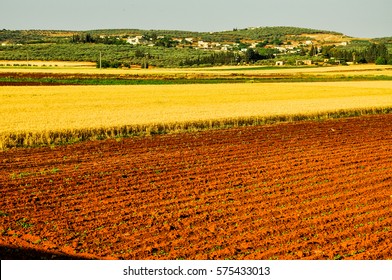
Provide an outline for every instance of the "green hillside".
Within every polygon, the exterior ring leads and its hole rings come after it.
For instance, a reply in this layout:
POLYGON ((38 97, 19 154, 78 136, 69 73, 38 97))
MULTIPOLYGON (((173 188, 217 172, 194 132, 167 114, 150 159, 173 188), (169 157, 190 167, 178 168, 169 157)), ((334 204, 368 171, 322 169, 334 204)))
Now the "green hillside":
POLYGON ((243 40, 261 40, 274 37, 283 37, 287 35, 316 34, 342 34, 337 32, 318 30, 306 28, 290 27, 260 27, 256 28, 234 29, 232 31, 210 32, 200 32, 169 30, 151 30, 129 29, 108 29, 84 31, 72 31, 50 30, 0 30, 0 42, 6 42, 18 44, 53 42, 63 42, 67 40, 71 40, 73 34, 82 36, 86 34, 90 34, 97 37, 102 36, 111 36, 124 38, 129 36, 133 36, 156 33, 162 36, 186 38, 186 37, 190 37, 213 40, 218 42, 225 41, 234 41, 238 39, 243 40))
POLYGON ((138 65, 144 67, 152 66, 163 67, 230 65, 244 64, 275 65, 276 60, 282 60, 287 64, 295 65, 297 60, 310 59, 317 63, 333 57, 346 62, 353 61, 355 55, 362 63, 375 61, 379 52, 383 58, 382 63, 390 60, 389 54, 384 51, 374 51, 370 54, 366 53, 373 43, 384 45, 391 52, 391 38, 381 38, 374 40, 357 40, 337 32, 304 28, 279 26, 281 27, 258 27, 216 32, 201 32, 170 30, 111 29, 83 31, 49 30, 0 30, 0 60, 18 60, 27 61, 25 66, 29 66, 27 60, 93 61, 98 62, 101 56, 101 66, 106 67, 128 67, 138 65))

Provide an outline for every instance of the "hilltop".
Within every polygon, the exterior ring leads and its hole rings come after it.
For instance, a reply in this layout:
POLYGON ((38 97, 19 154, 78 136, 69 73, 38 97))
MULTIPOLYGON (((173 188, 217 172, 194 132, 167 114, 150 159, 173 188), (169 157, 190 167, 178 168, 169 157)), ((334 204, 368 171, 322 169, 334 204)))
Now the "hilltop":
POLYGON ((253 27, 242 29, 234 29, 230 31, 208 32, 181 31, 179 30, 152 30, 130 29, 108 29, 81 31, 53 30, 0 30, 0 42, 7 42, 16 44, 52 42, 62 42, 72 40, 72 36, 78 35, 81 36, 88 34, 99 37, 102 36, 125 38, 135 36, 142 36, 146 34, 158 34, 158 36, 163 36, 181 38, 197 38, 203 40, 212 40, 218 42, 226 41, 231 42, 238 40, 257 40, 274 39, 278 38, 282 40, 290 37, 293 39, 302 39, 305 37, 313 37, 308 35, 325 34, 332 36, 345 36, 338 32, 295 27, 287 27, 281 26, 279 27, 253 27))

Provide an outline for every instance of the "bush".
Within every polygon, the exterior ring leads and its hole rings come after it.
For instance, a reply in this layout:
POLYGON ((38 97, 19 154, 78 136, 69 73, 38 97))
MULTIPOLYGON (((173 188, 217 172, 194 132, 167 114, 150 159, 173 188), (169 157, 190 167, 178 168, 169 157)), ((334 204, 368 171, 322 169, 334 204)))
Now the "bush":
POLYGON ((382 57, 378 57, 375 62, 376 65, 383 65, 387 64, 386 59, 382 57))

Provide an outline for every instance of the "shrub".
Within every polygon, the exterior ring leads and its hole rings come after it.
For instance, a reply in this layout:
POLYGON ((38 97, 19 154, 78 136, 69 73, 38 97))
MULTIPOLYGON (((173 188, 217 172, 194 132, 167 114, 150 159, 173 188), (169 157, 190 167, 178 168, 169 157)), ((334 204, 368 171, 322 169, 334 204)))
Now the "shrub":
POLYGON ((375 62, 376 65, 383 65, 387 64, 386 59, 382 57, 378 57, 375 62))

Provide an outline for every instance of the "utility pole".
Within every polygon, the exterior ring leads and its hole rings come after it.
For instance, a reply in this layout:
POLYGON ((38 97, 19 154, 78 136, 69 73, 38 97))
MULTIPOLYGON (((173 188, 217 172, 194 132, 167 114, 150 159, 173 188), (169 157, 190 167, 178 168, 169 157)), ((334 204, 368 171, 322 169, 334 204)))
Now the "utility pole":
POLYGON ((99 66, 100 64, 100 70, 102 67, 102 53, 100 50, 99 64, 100 62, 99 66))

